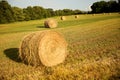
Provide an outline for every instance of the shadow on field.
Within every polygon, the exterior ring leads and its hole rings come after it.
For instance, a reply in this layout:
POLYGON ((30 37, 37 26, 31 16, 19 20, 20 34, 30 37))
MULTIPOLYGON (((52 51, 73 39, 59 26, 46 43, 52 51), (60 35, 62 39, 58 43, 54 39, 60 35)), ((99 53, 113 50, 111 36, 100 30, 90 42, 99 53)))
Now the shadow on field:
POLYGON ((11 48, 4 50, 4 54, 9 58, 14 61, 19 62, 21 62, 20 58, 18 57, 19 53, 19 49, 17 48, 11 48))
POLYGON ((43 26, 35 26, 38 28, 46 28, 43 26))

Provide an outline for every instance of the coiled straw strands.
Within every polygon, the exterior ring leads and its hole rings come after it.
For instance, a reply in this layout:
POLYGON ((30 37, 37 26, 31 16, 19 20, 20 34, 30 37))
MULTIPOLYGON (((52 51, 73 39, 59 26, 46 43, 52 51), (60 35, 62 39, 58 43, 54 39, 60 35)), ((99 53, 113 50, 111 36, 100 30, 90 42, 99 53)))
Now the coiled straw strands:
POLYGON ((46 66, 53 66, 63 62, 66 59, 64 58, 68 55, 66 54, 67 52, 67 44, 65 40, 61 35, 60 33, 53 31, 43 31, 41 32, 33 33, 28 35, 23 39, 21 44, 20 46, 20 50, 19 55, 22 60, 28 64, 30 64, 36 66, 40 65, 41 63, 46 66))

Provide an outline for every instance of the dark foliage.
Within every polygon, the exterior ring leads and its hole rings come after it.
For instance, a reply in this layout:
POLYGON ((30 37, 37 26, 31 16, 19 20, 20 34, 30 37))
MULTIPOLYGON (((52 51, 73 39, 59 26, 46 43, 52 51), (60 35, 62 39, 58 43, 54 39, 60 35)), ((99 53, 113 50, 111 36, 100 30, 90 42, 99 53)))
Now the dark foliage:
POLYGON ((54 11, 54 10, 50 8, 46 9, 42 7, 38 6, 32 6, 34 7, 28 6, 28 7, 23 9, 16 7, 11 7, 9 3, 5 0, 1 0, 0 3, 0 22, 1 24, 6 23, 8 23, 18 21, 26 21, 40 19, 49 17, 58 16, 69 15, 80 14, 83 12, 79 10, 74 10, 68 9, 58 10, 54 11))
POLYGON ((14 22, 15 20, 13 13, 14 13, 11 7, 8 3, 7 1, 1 1, 0 4, 0 23, 3 23, 14 22))
POLYGON ((91 5, 92 13, 104 13, 115 12, 119 12, 120 10, 120 3, 118 1, 118 3, 115 1, 111 1, 113 0, 107 2, 105 1, 101 1, 93 3, 92 7, 91 5))
MULTIPOLYGON (((34 20, 46 18, 56 16, 72 15, 81 14, 85 13, 85 12, 78 10, 65 9, 61 10, 55 10, 54 12, 54 10, 50 8, 46 9, 40 6, 32 6, 34 7, 28 6, 28 7, 23 9, 16 7, 11 7, 11 5, 5 0, 1 0, 0 3, 0 24, 13 22, 18 21, 25 21, 34 20)), ((102 1, 93 3, 92 7, 91 5, 92 11, 92 13, 103 13, 116 12, 120 12, 120 0, 118 0, 118 4, 116 1, 107 1, 109 2, 102 1)))

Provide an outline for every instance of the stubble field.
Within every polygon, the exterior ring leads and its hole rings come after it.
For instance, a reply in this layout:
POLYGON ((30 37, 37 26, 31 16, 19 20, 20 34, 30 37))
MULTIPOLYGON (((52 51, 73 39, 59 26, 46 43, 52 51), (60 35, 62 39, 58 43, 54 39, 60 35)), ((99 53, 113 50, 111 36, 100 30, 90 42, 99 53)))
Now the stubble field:
POLYGON ((119 80, 120 78, 120 14, 116 13, 111 13, 113 14, 98 14, 94 15, 94 16, 90 14, 88 15, 79 15, 79 18, 77 19, 74 18, 74 14, 73 16, 66 16, 66 20, 61 22, 60 17, 52 17, 58 21, 58 27, 54 29, 44 28, 44 21, 45 19, 40 20, 36 20, 23 22, 19 22, 7 24, 0 24, 0 80, 119 80), (33 32, 43 31, 44 30, 48 30, 57 31, 61 33, 64 37, 68 43, 68 53, 69 53, 66 59, 63 63, 56 66, 50 67, 46 67, 42 65, 37 67, 34 67, 30 65, 25 64, 18 58, 19 50, 19 46, 21 41, 24 36, 33 32))

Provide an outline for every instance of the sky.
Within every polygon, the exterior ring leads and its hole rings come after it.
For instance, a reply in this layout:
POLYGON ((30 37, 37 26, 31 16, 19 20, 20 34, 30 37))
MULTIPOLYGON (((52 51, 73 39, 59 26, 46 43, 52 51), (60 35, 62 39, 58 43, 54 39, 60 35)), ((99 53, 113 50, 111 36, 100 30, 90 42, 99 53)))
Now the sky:
MULTIPOLYGON (((7 0, 11 6, 17 6, 15 7, 26 8, 28 6, 41 6, 45 8, 51 8, 55 10, 62 9, 74 9, 72 10, 78 9, 84 11, 90 11, 91 10, 90 7, 94 2, 100 1, 102 0, 7 0)), ((103 0, 106 1, 110 1, 108 0, 103 0)))

